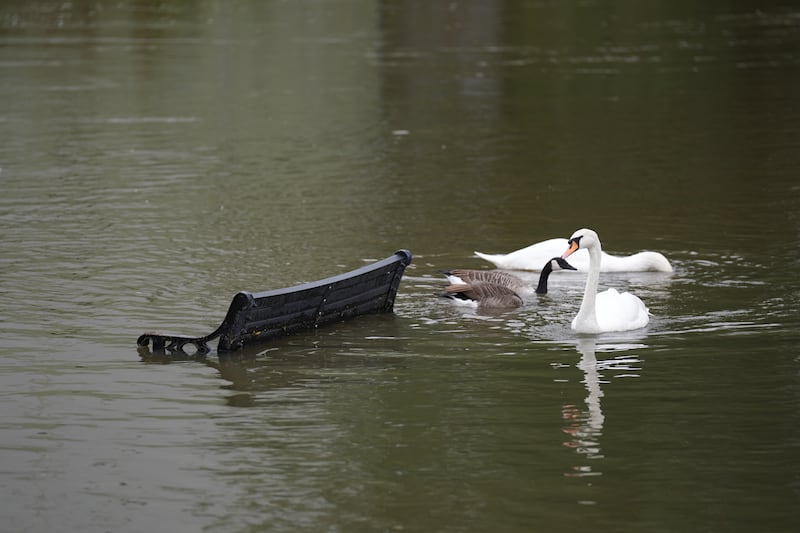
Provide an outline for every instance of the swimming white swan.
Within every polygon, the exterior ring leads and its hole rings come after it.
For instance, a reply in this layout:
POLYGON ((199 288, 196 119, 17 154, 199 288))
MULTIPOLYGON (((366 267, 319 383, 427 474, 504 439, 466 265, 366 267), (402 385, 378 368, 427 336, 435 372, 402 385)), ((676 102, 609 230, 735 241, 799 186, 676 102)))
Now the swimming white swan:
POLYGON ((482 309, 493 308, 509 308, 520 307, 523 303, 522 296, 535 293, 540 294, 546 294, 548 278, 554 270, 576 270, 566 260, 560 257, 552 257, 542 269, 536 289, 522 279, 508 272, 459 269, 442 271, 451 284, 445 290, 443 295, 459 302, 475 306, 482 309))
MULTIPOLYGON (((549 258, 559 254, 567 245, 567 240, 557 238, 539 242, 507 254, 487 254, 475 251, 476 256, 495 264, 497 268, 516 270, 539 270, 549 258)), ((666 257, 657 252, 644 251, 628 256, 615 256, 603 252, 600 271, 608 272, 653 271, 672 272, 673 269, 666 257)), ((580 250, 570 258, 571 264, 581 271, 588 269, 589 265, 589 255, 585 250, 580 250)))
POLYGON ((612 288, 597 294, 602 253, 601 244, 597 233, 589 229, 582 229, 575 232, 568 241, 568 247, 561 258, 571 257, 573 253, 580 249, 587 249, 589 256, 589 270, 583 298, 579 312, 572 322, 572 329, 580 333, 597 333, 638 329, 647 325, 649 321, 649 310, 637 296, 627 292, 621 293, 612 288))

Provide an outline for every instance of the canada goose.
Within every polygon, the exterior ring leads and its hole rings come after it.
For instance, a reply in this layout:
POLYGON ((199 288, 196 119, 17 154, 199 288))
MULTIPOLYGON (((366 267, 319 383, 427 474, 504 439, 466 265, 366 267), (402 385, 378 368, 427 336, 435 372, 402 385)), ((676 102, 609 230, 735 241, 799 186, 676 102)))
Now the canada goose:
POLYGON ((546 262, 542 269, 536 289, 522 279, 508 272, 456 269, 442 272, 452 284, 445 289, 445 296, 482 308, 509 308, 518 307, 523 304, 522 296, 533 294, 546 294, 548 278, 554 270, 576 270, 566 260, 560 257, 554 257, 546 262))

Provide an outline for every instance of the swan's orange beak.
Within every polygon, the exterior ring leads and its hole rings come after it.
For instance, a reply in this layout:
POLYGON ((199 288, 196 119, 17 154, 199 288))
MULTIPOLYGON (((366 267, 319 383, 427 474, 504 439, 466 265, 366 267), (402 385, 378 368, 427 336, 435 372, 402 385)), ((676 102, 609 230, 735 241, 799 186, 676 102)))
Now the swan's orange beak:
POLYGON ((568 257, 573 253, 579 249, 579 242, 576 240, 572 240, 572 239, 568 241, 569 246, 567 250, 561 255, 562 259, 566 259, 568 257))

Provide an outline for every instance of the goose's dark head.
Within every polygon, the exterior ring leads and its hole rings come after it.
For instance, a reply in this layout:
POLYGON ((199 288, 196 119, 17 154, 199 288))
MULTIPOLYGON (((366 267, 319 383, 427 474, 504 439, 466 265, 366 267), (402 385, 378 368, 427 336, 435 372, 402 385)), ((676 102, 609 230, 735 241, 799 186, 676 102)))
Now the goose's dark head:
POLYGON ((572 270, 576 271, 577 269, 566 261, 563 257, 555 257, 550 260, 551 266, 553 270, 572 270))
POLYGON ((538 285, 535 292, 538 294, 547 294, 548 290, 547 285, 550 274, 555 270, 578 270, 571 265, 564 259, 560 257, 554 257, 545 264, 541 272, 538 285))

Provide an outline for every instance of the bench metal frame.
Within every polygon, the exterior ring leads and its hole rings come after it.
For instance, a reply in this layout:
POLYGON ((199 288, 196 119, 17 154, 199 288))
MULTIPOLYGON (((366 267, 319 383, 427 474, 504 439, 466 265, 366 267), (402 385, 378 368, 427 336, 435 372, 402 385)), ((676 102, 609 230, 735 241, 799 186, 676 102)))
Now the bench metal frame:
POLYGON ((138 338, 137 343, 141 348, 151 345, 154 353, 173 353, 186 354, 185 347, 191 345, 196 353, 202 355, 210 352, 209 341, 219 337, 217 352, 224 353, 234 351, 248 345, 368 314, 392 312, 396 295, 405 269, 412 262, 412 254, 407 250, 400 250, 387 258, 349 272, 320 280, 280 289, 254 293, 242 291, 234 296, 222 324, 214 331, 206 336, 198 337, 152 333, 145 333, 138 338))

